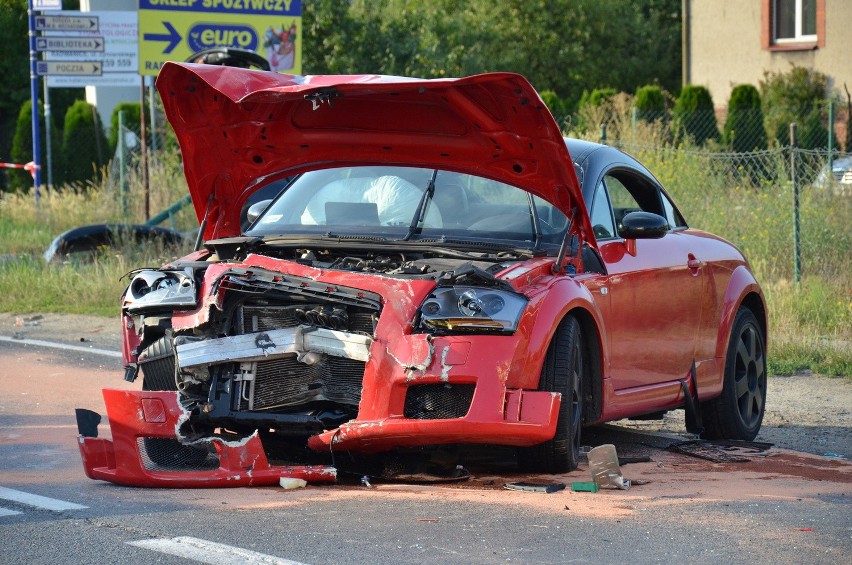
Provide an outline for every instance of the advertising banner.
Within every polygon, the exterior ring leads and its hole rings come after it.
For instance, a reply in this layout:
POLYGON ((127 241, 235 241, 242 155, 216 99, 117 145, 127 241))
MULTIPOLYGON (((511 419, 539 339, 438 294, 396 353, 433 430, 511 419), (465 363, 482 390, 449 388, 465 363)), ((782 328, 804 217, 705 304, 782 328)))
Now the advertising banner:
POLYGON ((294 74, 301 74, 301 0, 182 0, 178 2, 166 0, 139 0, 139 74, 155 76, 166 61, 185 61, 196 52, 215 47, 227 47, 245 49, 256 52, 268 60, 273 71, 294 74))

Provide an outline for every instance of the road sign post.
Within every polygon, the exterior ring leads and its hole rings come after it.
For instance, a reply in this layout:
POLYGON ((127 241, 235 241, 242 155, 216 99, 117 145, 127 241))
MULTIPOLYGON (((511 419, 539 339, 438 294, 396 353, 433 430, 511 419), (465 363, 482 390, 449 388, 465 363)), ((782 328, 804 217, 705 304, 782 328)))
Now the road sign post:
POLYGON ((30 76, 32 111, 31 115, 33 148, 34 177, 34 198, 37 207, 40 199, 41 173, 40 168, 41 157, 40 150, 38 92, 37 58, 36 43, 36 18, 33 6, 33 0, 28 0, 28 7, 30 76))

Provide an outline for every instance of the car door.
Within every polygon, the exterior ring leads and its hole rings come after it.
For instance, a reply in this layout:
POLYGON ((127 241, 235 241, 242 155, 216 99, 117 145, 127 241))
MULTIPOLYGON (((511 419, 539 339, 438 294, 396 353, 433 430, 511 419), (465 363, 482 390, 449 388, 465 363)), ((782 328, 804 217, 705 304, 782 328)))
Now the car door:
POLYGON ((610 353, 608 371, 614 389, 621 390, 652 385, 682 379, 690 372, 694 358, 701 313, 702 275, 700 266, 690 249, 692 239, 685 231, 685 224, 660 189, 652 180, 638 172, 626 170, 611 170, 599 181, 593 203, 591 219, 607 274, 609 316, 607 322, 607 336, 610 353), (663 238, 626 240, 619 235, 622 218, 630 212, 639 210, 658 214, 667 218, 671 228, 663 238))

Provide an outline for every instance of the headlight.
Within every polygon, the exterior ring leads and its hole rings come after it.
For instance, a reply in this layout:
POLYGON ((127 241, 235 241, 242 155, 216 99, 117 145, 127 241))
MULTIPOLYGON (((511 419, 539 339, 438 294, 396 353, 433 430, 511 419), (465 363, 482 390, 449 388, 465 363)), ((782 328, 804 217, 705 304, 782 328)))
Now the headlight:
POLYGON ((520 295, 500 289, 472 287, 441 287, 435 289, 420 306, 420 330, 432 333, 497 333, 512 334, 515 330, 528 299, 520 295))
POLYGON ((146 311, 181 309, 190 308, 196 306, 196 294, 194 277, 191 268, 184 271, 165 271, 145 270, 138 273, 134 276, 124 298, 124 305, 128 312, 135 313, 146 311))

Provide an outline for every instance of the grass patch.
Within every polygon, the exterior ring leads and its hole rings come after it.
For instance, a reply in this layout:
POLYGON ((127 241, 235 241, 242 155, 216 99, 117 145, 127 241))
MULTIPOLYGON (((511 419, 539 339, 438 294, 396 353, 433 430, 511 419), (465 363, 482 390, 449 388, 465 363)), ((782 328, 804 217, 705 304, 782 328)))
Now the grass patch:
MULTIPOLYGON (((802 284, 794 285, 792 190, 785 176, 786 159, 781 152, 751 156, 751 160, 720 165, 711 154, 688 150, 674 150, 667 146, 666 136, 647 124, 633 129, 625 122, 620 127, 623 144, 655 173, 679 205, 690 226, 718 234, 740 247, 748 258, 765 291, 769 313, 769 369, 774 375, 809 370, 822 374, 852 376, 852 273, 847 269, 852 250, 852 197, 806 185, 801 193, 802 284), (635 140, 654 141, 654 146, 629 144, 631 132, 635 140), (778 179, 756 181, 757 176, 778 179)), ((131 172, 128 217, 123 216, 117 192, 105 184, 81 190, 46 191, 37 208, 31 195, 6 194, 0 197, 0 256, 12 256, 0 262, 0 311, 16 313, 63 312, 117 316, 119 311, 118 299, 127 282, 119 279, 129 270, 144 266, 159 266, 175 254, 153 247, 131 246, 101 254, 94 260, 47 266, 39 256, 55 236, 69 228, 92 223, 121 222, 142 223, 144 219, 140 182, 131 172)), ((183 196, 187 189, 176 158, 161 158, 151 173, 151 211, 157 212, 183 196)), ((185 230, 198 226, 193 208, 187 207, 174 218, 174 228, 185 230)))

